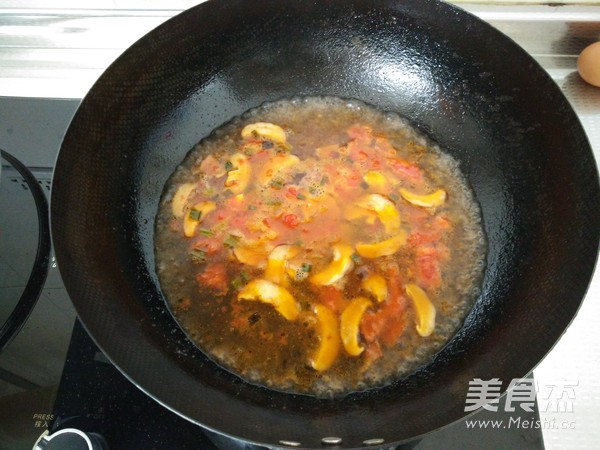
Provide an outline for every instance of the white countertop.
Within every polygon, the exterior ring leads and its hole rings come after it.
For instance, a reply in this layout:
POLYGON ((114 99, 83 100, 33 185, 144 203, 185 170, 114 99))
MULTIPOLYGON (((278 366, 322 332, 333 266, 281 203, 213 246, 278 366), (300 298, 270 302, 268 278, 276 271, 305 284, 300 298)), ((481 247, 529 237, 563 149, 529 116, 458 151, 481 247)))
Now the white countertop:
MULTIPOLYGON (((168 2, 92 0, 73 10, 73 0, 55 0, 50 8, 42 1, 17 2, 0 0, 0 97, 27 97, 81 99, 105 68, 138 38, 182 10, 202 2, 181 0, 168 2)), ((600 39, 600 6, 591 6, 584 0, 585 5, 571 6, 482 6, 468 2, 460 4, 507 34, 534 56, 553 78, 572 104, 589 136, 596 158, 600 159, 600 89, 584 84, 576 73, 576 57, 585 45, 600 39)), ((549 425, 543 429, 546 448, 551 450, 567 448, 592 449, 600 447, 599 409, 600 399, 600 381, 594 375, 600 371, 600 326, 596 323, 600 314, 600 275, 597 271, 578 315, 556 346, 534 371, 541 395, 553 386, 557 388, 573 385, 572 412, 544 411, 546 405, 541 401, 541 420, 549 425)))

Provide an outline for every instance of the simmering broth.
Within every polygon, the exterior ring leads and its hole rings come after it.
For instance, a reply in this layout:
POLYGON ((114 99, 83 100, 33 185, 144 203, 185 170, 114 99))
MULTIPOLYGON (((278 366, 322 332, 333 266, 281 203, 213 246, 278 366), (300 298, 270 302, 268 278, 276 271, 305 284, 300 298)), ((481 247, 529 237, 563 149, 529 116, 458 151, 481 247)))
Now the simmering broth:
POLYGON ((247 380, 284 391, 329 396, 381 385, 408 374, 431 360, 459 328, 478 293, 485 262, 485 242, 479 208, 456 162, 396 114, 386 113, 359 102, 330 98, 306 98, 272 103, 253 110, 223 126, 194 148, 168 181, 158 211, 155 237, 157 273, 172 312, 193 341, 215 361, 247 380))

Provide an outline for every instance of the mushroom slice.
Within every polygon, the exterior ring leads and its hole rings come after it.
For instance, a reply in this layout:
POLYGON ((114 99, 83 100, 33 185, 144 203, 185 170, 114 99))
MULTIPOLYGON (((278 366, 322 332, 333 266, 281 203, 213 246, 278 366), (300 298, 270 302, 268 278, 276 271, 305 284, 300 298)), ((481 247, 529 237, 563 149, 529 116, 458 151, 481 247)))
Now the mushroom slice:
POLYGON ((333 364, 338 357, 341 345, 339 326, 338 318, 331 309, 324 305, 318 304, 313 309, 318 321, 318 328, 319 346, 316 352, 310 362, 312 367, 317 371, 322 372, 328 370, 333 364))
POLYGON ((327 267, 309 278, 310 282, 316 285, 330 285, 335 283, 342 278, 352 269, 353 265, 352 259, 353 249, 350 245, 341 243, 333 244, 333 259, 327 267))
POLYGON ((300 312, 300 307, 290 292, 286 289, 276 284, 264 279, 255 279, 246 284, 238 294, 238 300, 260 301, 264 303, 272 305, 283 317, 290 321, 296 320, 300 312))
POLYGON ((291 279, 297 282, 301 282, 306 280, 308 278, 309 274, 312 269, 312 265, 309 263, 292 263, 288 262, 286 265, 286 272, 291 279))
POLYGON ((267 265, 264 276, 267 280, 283 286, 287 286, 288 282, 286 271, 286 265, 287 261, 295 256, 299 253, 300 249, 299 247, 291 245, 279 245, 272 250, 268 257, 267 265))
POLYGON ((390 234, 394 234, 398 232, 400 228, 400 216, 395 207, 394 203, 382 195, 378 194, 371 194, 365 196, 358 200, 357 205, 362 208, 375 212, 385 228, 386 233, 390 234))
POLYGON ((215 203, 211 201, 205 201, 197 203, 191 207, 184 217, 183 222, 184 235, 187 237, 193 237, 199 224, 203 221, 206 215, 216 209, 215 203))
POLYGON ((251 168, 247 157, 241 153, 235 153, 228 161, 228 171, 227 178, 225 181, 225 185, 233 194, 241 194, 247 188, 251 175, 251 168))
POLYGON ((386 177, 381 173, 377 171, 369 171, 363 176, 363 180, 369 185, 369 187, 375 190, 383 192, 388 188, 390 183, 386 177))
POLYGON ((411 299, 415 308, 417 319, 416 329, 419 335, 425 337, 430 335, 434 331, 435 325, 436 309, 425 292, 425 291, 415 284, 407 284, 405 290, 407 294, 411 299))
POLYGON ((343 345, 347 353, 352 356, 358 356, 364 351, 364 347, 359 344, 359 328, 360 322, 367 308, 372 307, 372 302, 368 299, 364 297, 355 297, 344 310, 341 315, 340 332, 343 345))
POLYGON ((353 221, 359 219, 365 219, 366 223, 371 225, 375 223, 377 219, 377 215, 375 212, 359 207, 353 204, 349 205, 344 208, 344 218, 350 221, 353 221))
POLYGON ((286 133, 281 127, 272 123, 262 122, 258 122, 247 125, 242 129, 241 134, 244 139, 253 138, 260 138, 283 144, 286 143, 286 133))
POLYGON ((356 249, 359 255, 366 258, 372 259, 384 256, 390 256, 397 252, 407 241, 407 233, 401 230, 399 233, 392 237, 376 243, 364 243, 360 242, 356 245, 356 249))
POLYGON ((183 217, 185 213, 187 201, 192 191, 195 189, 196 185, 195 183, 185 183, 180 185, 174 195, 172 200, 171 205, 173 216, 179 219, 183 217))
POLYGON ((262 268, 266 266, 269 249, 265 242, 260 240, 254 241, 243 241, 238 245, 233 248, 233 253, 239 262, 253 267, 262 268))
POLYGON ((375 273, 367 275, 363 280, 361 284, 363 289, 370 294, 380 303, 386 300, 388 295, 388 290, 386 281, 384 277, 375 273))
POLYGON ((417 206, 426 207, 434 207, 442 205, 446 199, 446 191, 442 189, 438 189, 433 192, 429 194, 423 195, 416 194, 409 191, 403 188, 399 190, 401 196, 407 201, 413 205, 417 206))
POLYGON ((265 186, 278 179, 280 174, 285 174, 287 170, 300 162, 300 159, 295 155, 284 153, 279 153, 271 156, 259 170, 256 176, 257 182, 264 186, 265 186))

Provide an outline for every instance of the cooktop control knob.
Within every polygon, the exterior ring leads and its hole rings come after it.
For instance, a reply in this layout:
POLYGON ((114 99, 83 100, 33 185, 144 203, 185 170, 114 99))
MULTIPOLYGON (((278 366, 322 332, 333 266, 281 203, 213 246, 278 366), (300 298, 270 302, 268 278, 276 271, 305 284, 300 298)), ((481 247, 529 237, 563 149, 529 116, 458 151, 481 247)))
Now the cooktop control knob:
POLYGON ((66 428, 49 435, 43 436, 36 445, 33 450, 109 450, 108 446, 104 438, 100 435, 96 433, 86 432, 73 428, 66 428))

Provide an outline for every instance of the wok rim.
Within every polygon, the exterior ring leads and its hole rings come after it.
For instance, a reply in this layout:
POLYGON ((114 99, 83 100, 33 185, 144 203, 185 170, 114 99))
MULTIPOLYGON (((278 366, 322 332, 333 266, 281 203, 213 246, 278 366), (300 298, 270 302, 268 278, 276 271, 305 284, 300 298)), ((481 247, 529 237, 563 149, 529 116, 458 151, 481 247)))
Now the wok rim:
MULTIPOLYGON (((72 269, 68 267, 71 263, 64 263, 72 257, 64 248, 65 243, 64 236, 53 225, 52 232, 56 247, 56 253, 59 269, 67 287, 70 297, 74 298, 73 302, 77 311, 86 330, 112 363, 135 385, 166 408, 188 420, 220 434, 231 435, 226 431, 222 431, 217 428, 191 417, 159 396, 153 394, 153 388, 148 386, 147 382, 139 382, 139 378, 131 374, 132 371, 127 369, 129 362, 124 362, 122 356, 112 356, 121 352, 112 349, 112 344, 103 336, 105 332, 99 331, 94 317, 89 316, 90 312, 84 305, 80 305, 78 299, 85 295, 86 289, 73 279, 72 269)), ((213 0, 198 5, 166 22, 141 39, 114 62, 100 78, 82 102, 80 109, 86 108, 95 93, 127 57, 134 57, 139 48, 143 48, 155 35, 165 32, 177 22, 208 9, 213 6, 217 7, 217 1, 213 0)), ((538 64, 511 40, 479 19, 473 17, 456 6, 428 0, 426 5, 430 6, 434 5, 442 10, 464 17, 469 16, 468 20, 475 23, 484 24, 487 31, 493 33, 507 45, 516 46, 515 50, 528 60, 538 64)), ((55 193, 69 188, 61 185, 61 172, 63 167, 62 158, 66 158, 62 148, 56 163, 56 179, 59 183, 56 192, 53 186, 52 197, 52 208, 51 218, 53 223, 62 196, 55 193)), ((556 343, 564 333, 573 320, 585 297, 585 294, 575 306, 567 325, 559 331, 558 336, 533 367, 538 364, 548 352, 550 352, 556 343)), ((591 240, 595 240, 595 256, 590 267, 586 267, 590 274, 585 289, 586 293, 597 263, 599 237, 597 228, 595 235, 591 240)), ((78 109, 65 136, 63 143, 69 139, 73 124, 80 120, 80 110, 78 109)), ((240 436, 243 440, 259 445, 273 445, 273 442, 265 442, 251 438, 240 436)), ((591 148, 579 121, 575 115, 571 120, 579 124, 580 130, 587 143, 587 148, 591 154, 591 148)), ((456 421, 464 419, 466 414, 442 425, 447 426, 456 421)), ((543 72, 535 75, 548 77, 540 66, 536 66, 536 70, 543 72)), ((414 436, 393 443, 407 442, 419 437, 414 436)), ((598 185, 598 172, 596 168, 596 185, 598 185)), ((574 116, 574 111, 571 109, 566 112, 574 116)), ((232 2, 220 2, 219 5, 226 3, 230 6, 232 2)), ((557 86, 555 91, 560 92, 557 86)), ((429 433, 425 432, 418 436, 429 433)), ((420 4, 424 2, 413 2, 420 4)))

